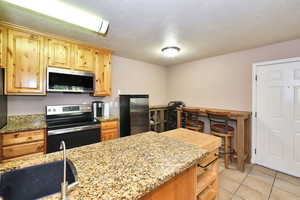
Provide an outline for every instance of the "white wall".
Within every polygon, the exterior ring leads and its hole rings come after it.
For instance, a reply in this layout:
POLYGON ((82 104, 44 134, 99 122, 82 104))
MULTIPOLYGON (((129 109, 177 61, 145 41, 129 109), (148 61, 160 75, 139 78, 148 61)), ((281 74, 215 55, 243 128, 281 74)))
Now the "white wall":
POLYGON ((263 47, 224 55, 195 61, 175 66, 165 67, 146 63, 116 56, 112 56, 112 75, 113 93, 112 97, 99 98, 101 97, 91 97, 86 94, 48 94, 48 96, 8 96, 8 111, 9 115, 43 113, 45 105, 62 104, 89 103, 95 100, 102 100, 106 102, 112 102, 112 113, 118 113, 118 91, 122 94, 141 94, 145 93, 150 95, 150 105, 166 104, 169 100, 183 100, 189 106, 197 106, 245 110, 251 110, 251 70, 253 63, 258 62, 300 56, 300 40, 294 40, 263 47))
POLYGON ((111 102, 111 109, 112 113, 117 114, 118 112, 118 91, 122 94, 150 94, 150 105, 165 104, 167 101, 166 92, 167 68, 162 66, 154 65, 143 62, 116 56, 112 56, 112 91, 113 95, 110 97, 91 97, 87 94, 73 94, 51 93, 46 96, 8 96, 8 114, 11 115, 44 113, 45 107, 46 105, 73 104, 89 103, 95 100, 101 100, 107 102, 111 102))
POLYGON ((198 106, 231 109, 251 111, 251 102, 252 64, 257 62, 294 57, 300 56, 300 40, 294 40, 290 41, 253 49, 200 60, 195 61, 179 65, 168 67, 168 76, 167 80, 168 88, 168 100, 182 100, 189 106, 198 106))

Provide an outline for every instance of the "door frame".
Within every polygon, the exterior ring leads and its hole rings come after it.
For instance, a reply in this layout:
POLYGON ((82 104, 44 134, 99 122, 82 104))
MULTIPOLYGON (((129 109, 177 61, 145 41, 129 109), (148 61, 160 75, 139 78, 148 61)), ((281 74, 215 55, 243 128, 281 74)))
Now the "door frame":
POLYGON ((252 66, 252 120, 252 128, 251 126, 252 131, 252 135, 251 140, 252 140, 251 151, 252 156, 251 159, 251 163, 255 164, 256 163, 258 162, 257 154, 255 152, 257 148, 257 120, 256 116, 257 110, 257 83, 256 76, 258 68, 264 66, 276 64, 288 63, 293 62, 300 62, 300 57, 292 57, 294 58, 283 59, 270 61, 264 62, 254 63, 252 66))

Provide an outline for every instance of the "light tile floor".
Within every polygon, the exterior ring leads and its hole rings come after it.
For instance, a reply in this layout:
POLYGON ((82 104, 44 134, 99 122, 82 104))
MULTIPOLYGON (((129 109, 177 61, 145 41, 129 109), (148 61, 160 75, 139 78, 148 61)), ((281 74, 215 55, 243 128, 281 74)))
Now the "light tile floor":
POLYGON ((220 168, 220 181, 219 200, 285 200, 300 200, 300 178, 293 177, 258 165, 247 165, 245 172, 241 172, 235 169, 235 165, 230 165, 230 169, 225 169, 224 166, 223 161, 221 161, 220 168))

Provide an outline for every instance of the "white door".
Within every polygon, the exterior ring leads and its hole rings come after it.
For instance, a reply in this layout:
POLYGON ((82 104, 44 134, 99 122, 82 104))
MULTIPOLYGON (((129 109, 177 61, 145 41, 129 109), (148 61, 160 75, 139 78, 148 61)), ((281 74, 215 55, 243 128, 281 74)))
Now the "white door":
POLYGON ((274 63, 269 65, 257 66, 257 75, 258 79, 256 84, 257 88, 256 92, 257 114, 257 126, 256 155, 257 163, 265 166, 271 168, 300 177, 300 62, 291 62, 287 63, 274 63))

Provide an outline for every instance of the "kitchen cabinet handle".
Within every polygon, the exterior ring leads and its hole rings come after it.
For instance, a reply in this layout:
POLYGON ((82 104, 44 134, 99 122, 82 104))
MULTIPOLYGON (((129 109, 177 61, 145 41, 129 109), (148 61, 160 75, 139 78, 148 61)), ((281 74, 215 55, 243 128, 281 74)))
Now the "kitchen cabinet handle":
POLYGON ((214 163, 219 159, 217 158, 215 159, 209 163, 205 166, 201 166, 199 163, 197 166, 202 168, 206 171, 211 167, 213 163, 214 163))

